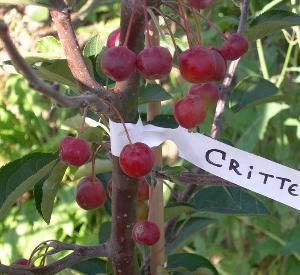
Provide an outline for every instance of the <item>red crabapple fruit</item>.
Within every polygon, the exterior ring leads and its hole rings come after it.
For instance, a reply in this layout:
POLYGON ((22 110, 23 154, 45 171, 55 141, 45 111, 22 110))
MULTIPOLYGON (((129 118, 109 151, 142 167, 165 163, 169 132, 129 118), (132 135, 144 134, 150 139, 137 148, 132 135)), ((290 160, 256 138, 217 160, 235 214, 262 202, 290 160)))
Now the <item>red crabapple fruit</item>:
POLYGON ((105 202, 106 196, 105 190, 101 181, 96 177, 90 176, 88 176, 81 180, 77 187, 76 200, 77 204, 82 208, 86 210, 89 210, 98 208, 102 206, 103 206, 104 202, 105 202))
POLYGON ((144 176, 151 172, 152 168, 154 164, 154 155, 151 148, 147 145, 138 141, 137 143, 125 145, 120 154, 119 161, 120 166, 123 172, 127 175, 134 178, 139 178, 144 176))
POLYGON ((67 164, 72 165, 78 167, 82 165, 87 162, 90 156, 90 150, 89 146, 85 140, 68 136, 66 136, 61 140, 60 145, 59 154, 60 160, 66 163, 67 164))
POLYGON ((219 100, 220 96, 219 88, 213 83, 209 82, 211 83, 206 83, 193 85, 189 91, 189 95, 195 95, 201 97, 202 100, 206 103, 208 107, 211 105, 215 104, 219 100))
POLYGON ((200 83, 214 81, 219 81, 223 79, 225 75, 226 69, 226 64, 224 59, 220 53, 216 49, 204 48, 199 46, 187 50, 180 54, 179 59, 179 68, 182 75, 184 79, 192 83, 200 83))
POLYGON ((249 44, 246 38, 241 34, 233 34, 225 41, 220 49, 220 51, 225 60, 235 60, 239 58, 247 52, 249 47, 249 44))
POLYGON ((101 59, 101 68, 104 74, 108 77, 115 81, 123 81, 129 78, 135 69, 136 59, 136 54, 124 46, 119 46, 117 47, 113 47, 106 50, 103 55, 101 59))
POLYGON ((143 77, 149 80, 161 80, 167 78, 172 68, 172 57, 168 49, 158 46, 152 46, 154 47, 147 48, 142 51, 138 54, 137 59, 136 65, 138 70, 143 77))
POLYGON ((176 120, 181 127, 188 129, 194 128, 199 124, 205 120, 206 114, 206 110, 207 108, 205 102, 199 97, 194 95, 190 95, 183 98, 176 103, 174 109, 174 115, 176 120))
POLYGON ((143 221, 138 221, 134 226, 132 230, 132 237, 134 241, 143 245, 145 245, 150 246, 155 244, 160 238, 160 233, 159 229, 155 223, 145 220, 143 221))
POLYGON ((188 2, 191 7, 198 9, 205 9, 213 5, 214 0, 189 0, 188 2))
POLYGON ((111 48, 114 47, 119 46, 120 40, 120 31, 121 30, 117 29, 110 33, 110 35, 108 37, 106 45, 107 48, 111 48))

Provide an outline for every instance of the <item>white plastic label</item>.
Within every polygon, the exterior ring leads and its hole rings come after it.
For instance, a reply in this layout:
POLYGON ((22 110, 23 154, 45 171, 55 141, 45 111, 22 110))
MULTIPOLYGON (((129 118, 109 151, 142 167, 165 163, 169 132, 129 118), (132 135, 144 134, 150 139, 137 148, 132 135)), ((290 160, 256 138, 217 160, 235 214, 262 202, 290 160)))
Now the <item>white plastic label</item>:
MULTIPOLYGON (((235 184, 300 210, 300 172, 266 159, 233 147, 198 133, 189 133, 186 129, 179 127, 175 129, 163 128, 151 125, 145 125, 145 127, 140 120, 135 124, 126 123, 126 127, 133 142, 142 142, 152 147, 158 146, 167 140, 172 140, 177 146, 181 157, 208 172, 235 184)), ((124 129, 121 123, 117 123, 110 121, 111 145, 112 155, 119 156, 122 149, 128 142, 124 129)))

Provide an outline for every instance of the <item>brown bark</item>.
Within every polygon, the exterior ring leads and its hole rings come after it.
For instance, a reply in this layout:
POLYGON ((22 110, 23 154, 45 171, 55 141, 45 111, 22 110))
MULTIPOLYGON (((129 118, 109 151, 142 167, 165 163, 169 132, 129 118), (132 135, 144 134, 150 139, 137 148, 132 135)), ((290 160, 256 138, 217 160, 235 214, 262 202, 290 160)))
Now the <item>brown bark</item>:
MULTIPOLYGON (((131 237, 131 231, 136 219, 136 206, 137 184, 137 180, 126 176, 120 169, 118 157, 113 156, 113 176, 112 199, 112 229, 111 234, 112 260, 115 274, 133 274, 139 274, 134 265, 134 243, 131 237)), ((125 122, 135 122, 138 114, 138 97, 139 77, 136 72, 127 80, 116 84, 116 90, 120 91, 114 105, 122 115, 125 122)), ((141 11, 141 4, 139 0, 137 6, 137 12, 132 27, 129 38, 128 48, 137 53, 142 49, 144 36, 143 31, 143 19, 141 11)), ((123 0, 121 14, 121 42, 124 41, 128 24, 132 10, 132 2, 123 0)), ((118 116, 110 118, 116 121, 120 122, 118 116)))

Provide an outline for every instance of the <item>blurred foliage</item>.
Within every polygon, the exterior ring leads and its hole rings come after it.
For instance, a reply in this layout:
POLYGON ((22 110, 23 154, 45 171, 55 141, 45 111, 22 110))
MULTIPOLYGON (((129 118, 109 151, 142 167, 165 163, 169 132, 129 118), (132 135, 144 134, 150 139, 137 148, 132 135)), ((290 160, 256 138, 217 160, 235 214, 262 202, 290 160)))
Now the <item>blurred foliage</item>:
MULTIPOLYGON (((242 58, 234 80, 230 103, 226 108, 222 138, 237 147, 299 170, 300 166, 300 139, 299 48, 300 44, 299 27, 294 27, 296 42, 292 42, 292 27, 299 18, 289 12, 300 13, 298 0, 251 0, 248 35, 262 40, 252 42, 249 52, 242 58), (292 45, 291 55, 287 57, 287 48, 292 45), (258 21, 264 25, 251 29, 258 21), (284 61, 289 58, 284 72, 284 61), (289 17, 286 21, 281 15, 289 17), (262 38, 261 33, 268 35, 262 38), (265 12, 264 16, 256 18, 265 12)), ((179 213, 178 239, 166 248, 168 252, 181 254, 169 256, 170 264, 168 272, 174 274, 217 274, 210 261, 221 275, 247 275, 278 274, 291 275, 300 274, 300 250, 299 215, 293 209, 254 194, 237 189, 230 191, 242 193, 251 203, 228 212, 221 205, 217 213, 208 213, 209 205, 201 205, 201 196, 220 197, 223 203, 236 204, 227 192, 210 187, 200 190, 188 205, 167 204, 172 200, 169 188, 165 186, 166 213, 169 218, 179 213), (271 213, 267 216, 238 216, 234 214, 253 214, 253 204, 259 214, 271 213), (182 264, 178 265, 177 259, 181 259, 182 264)), ((77 178, 90 173, 90 164, 77 171, 73 168, 68 168, 58 189, 50 224, 46 224, 35 208, 35 203, 31 189, 17 201, 7 217, 0 224, 0 261, 7 264, 20 257, 28 257, 35 246, 43 241, 51 239, 80 244, 95 244, 109 236, 110 199, 103 209, 87 212, 79 208, 74 201, 77 178)), ((33 152, 56 152, 60 140, 67 134, 75 135, 80 125, 80 116, 74 111, 60 108, 48 99, 34 92, 20 75, 4 72, 1 76, 0 111, 0 163, 4 164, 18 159, 33 152)), ((112 85, 102 74, 99 64, 99 59, 108 34, 119 26, 120 1, 86 1, 68 1, 76 13, 77 32, 87 59, 96 79, 104 84, 112 85)), ((33 38, 28 44, 32 46, 30 54, 25 50, 27 59, 40 76, 52 83, 55 88, 65 93, 76 93, 76 85, 69 72, 58 41, 51 35, 38 40, 33 38)), ((171 116, 173 102, 187 93, 189 86, 180 76, 176 65, 168 80, 160 87, 141 84, 140 111, 142 115, 146 112, 145 102, 163 100, 163 114, 154 123, 168 127, 176 127, 171 116)), ((237 28, 240 2, 233 0, 218 1, 212 10, 203 12, 223 31, 229 33, 237 28)), ((89 129, 85 137, 94 145, 95 138, 106 138, 106 122, 90 112, 87 121, 89 129)), ((25 12, 38 30, 49 28, 49 16, 44 7, 27 8, 25 12)), ((111 176, 107 155, 104 149, 98 155, 97 173, 106 185, 111 176)), ((223 42, 218 34, 201 20, 203 44, 217 47, 223 42)), ((104 272, 105 261, 99 260, 75 267, 73 271, 64 271, 60 274, 74 274, 75 270, 84 274, 93 274, 89 269, 98 267, 98 272, 104 272)), ((161 46, 167 46, 175 54, 169 35, 165 30, 165 22, 161 19, 159 23, 164 34, 161 38, 161 46)), ((12 6, 2 6, 3 10, 17 33, 18 24, 13 17, 17 10, 12 6)), ((199 127, 198 131, 209 135, 214 110, 210 109, 206 122, 199 127)), ((174 161, 168 172, 175 174, 190 166, 182 160, 174 161)), ((182 50, 187 49, 187 41, 179 27, 176 31, 177 46, 182 50)), ((169 186, 178 192, 182 186, 167 182, 169 186)), ((172 10, 163 7, 165 13, 178 19, 172 10)), ((4 70, 12 72, 9 62, 5 62, 4 70)), ((47 209, 47 222, 51 218, 47 209)))

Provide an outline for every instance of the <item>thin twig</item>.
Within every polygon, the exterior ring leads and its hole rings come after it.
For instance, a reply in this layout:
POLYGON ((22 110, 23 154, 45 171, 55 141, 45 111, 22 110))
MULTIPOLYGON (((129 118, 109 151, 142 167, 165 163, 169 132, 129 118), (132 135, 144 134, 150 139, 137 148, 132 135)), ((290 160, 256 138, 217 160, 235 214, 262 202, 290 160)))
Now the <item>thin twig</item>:
POLYGON ((70 69, 74 77, 78 82, 81 88, 85 91, 85 90, 94 91, 100 93, 104 93, 106 92, 105 88, 94 79, 89 72, 88 68, 81 52, 77 38, 74 30, 72 24, 70 14, 68 7, 63 0, 51 0, 52 5, 54 9, 50 11, 51 16, 54 23, 61 43, 64 49, 67 61, 70 69))
POLYGON ((40 79, 36 74, 33 69, 29 66, 21 55, 18 51, 9 34, 7 25, 0 19, 0 37, 3 42, 4 46, 10 57, 12 62, 15 66, 22 74, 28 81, 30 86, 42 94, 52 99, 56 102, 62 107, 79 108, 89 105, 98 112, 108 113, 110 108, 109 109, 108 105, 103 103, 103 100, 109 101, 109 97, 108 93, 102 94, 103 98, 101 98, 99 94, 86 93, 82 95, 78 96, 67 96, 54 89, 48 84, 40 79))
POLYGON ((52 263, 48 265, 41 267, 36 267, 14 266, 8 266, 0 264, 0 273, 19 275, 17 274, 36 275, 46 275, 55 274, 60 271, 70 267, 85 260, 92 258, 101 257, 111 257, 111 251, 109 243, 104 243, 100 245, 94 246, 83 246, 70 244, 66 244, 58 241, 50 241, 49 247, 53 247, 56 252, 71 250, 73 252, 59 260, 52 263))

